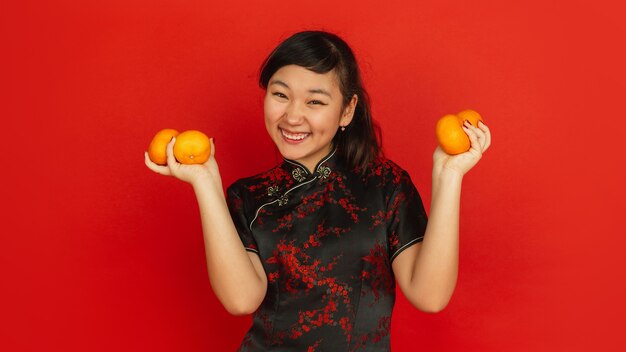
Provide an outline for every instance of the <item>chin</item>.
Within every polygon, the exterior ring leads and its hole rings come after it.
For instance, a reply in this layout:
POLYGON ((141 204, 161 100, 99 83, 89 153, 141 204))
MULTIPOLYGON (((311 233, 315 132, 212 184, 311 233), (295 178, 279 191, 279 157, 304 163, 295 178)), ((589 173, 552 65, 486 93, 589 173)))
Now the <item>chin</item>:
POLYGON ((298 159, 306 155, 306 147, 299 145, 291 145, 282 140, 282 136, 278 136, 278 140, 274 140, 274 142, 281 155, 285 158, 289 159, 294 160, 298 159))

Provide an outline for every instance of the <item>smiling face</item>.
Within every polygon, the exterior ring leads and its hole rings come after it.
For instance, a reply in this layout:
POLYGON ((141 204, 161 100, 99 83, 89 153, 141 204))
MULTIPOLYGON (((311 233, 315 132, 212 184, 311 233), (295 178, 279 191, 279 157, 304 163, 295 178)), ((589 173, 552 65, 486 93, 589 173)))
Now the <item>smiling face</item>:
POLYGON ((330 152, 332 140, 340 126, 347 126, 351 121, 357 101, 357 95, 353 96, 347 106, 343 107, 343 97, 340 90, 338 81, 334 71, 322 74, 316 73, 300 66, 292 65, 287 65, 276 71, 269 81, 264 100, 264 112, 266 129, 283 157, 300 162, 311 171, 320 160, 330 152))

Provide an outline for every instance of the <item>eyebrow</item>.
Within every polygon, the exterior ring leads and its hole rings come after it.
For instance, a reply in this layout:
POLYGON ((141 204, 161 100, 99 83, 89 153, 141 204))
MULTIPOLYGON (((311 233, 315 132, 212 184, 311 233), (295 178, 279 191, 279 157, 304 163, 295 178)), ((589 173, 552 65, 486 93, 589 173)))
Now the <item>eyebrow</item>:
MULTIPOLYGON (((323 89, 319 88, 314 88, 316 89, 312 89, 308 90, 309 93, 313 93, 322 94, 327 96, 332 99, 332 95, 327 91, 323 89)), ((290 89, 290 87, 284 82, 280 80, 276 79, 271 81, 270 82, 270 86, 274 84, 276 84, 284 87, 288 89, 290 89)))

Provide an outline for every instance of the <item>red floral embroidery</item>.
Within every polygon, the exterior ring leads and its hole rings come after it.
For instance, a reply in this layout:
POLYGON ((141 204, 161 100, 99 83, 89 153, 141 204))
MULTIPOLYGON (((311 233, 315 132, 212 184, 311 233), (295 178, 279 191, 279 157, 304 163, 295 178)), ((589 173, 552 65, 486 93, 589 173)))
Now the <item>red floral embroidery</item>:
POLYGON ((382 157, 373 161, 364 174, 345 167, 341 160, 329 159, 322 165, 327 173, 292 172, 297 166, 287 162, 263 174, 240 180, 236 184, 238 198, 230 201, 231 213, 242 238, 247 243, 253 242, 246 236, 252 236, 259 245, 259 255, 268 278, 268 294, 254 316, 254 324, 241 343, 240 351, 287 349, 297 345, 297 351, 341 351, 388 350, 392 310, 395 300, 395 281, 389 257, 399 248, 423 234, 426 218, 419 197, 406 173, 392 162, 382 157))

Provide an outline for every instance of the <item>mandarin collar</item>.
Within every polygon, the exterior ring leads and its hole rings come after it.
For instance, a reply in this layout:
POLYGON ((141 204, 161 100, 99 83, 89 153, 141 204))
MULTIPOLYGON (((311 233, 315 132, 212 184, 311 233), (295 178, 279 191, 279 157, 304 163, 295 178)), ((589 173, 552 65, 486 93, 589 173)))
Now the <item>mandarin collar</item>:
POLYGON ((293 178, 298 182, 302 182, 313 177, 317 177, 321 179, 327 179, 334 170, 337 158, 337 147, 334 147, 330 152, 317 163, 312 172, 309 171, 308 168, 299 162, 289 159, 283 157, 285 165, 288 171, 290 171, 293 178))

